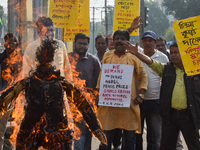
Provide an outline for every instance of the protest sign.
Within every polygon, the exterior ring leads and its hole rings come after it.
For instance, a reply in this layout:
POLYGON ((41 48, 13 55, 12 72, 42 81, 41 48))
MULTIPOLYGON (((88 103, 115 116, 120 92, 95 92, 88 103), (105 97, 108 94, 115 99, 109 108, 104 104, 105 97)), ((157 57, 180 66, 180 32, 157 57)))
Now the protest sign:
MULTIPOLYGON (((130 26, 132 22, 135 17, 139 16, 140 0, 115 0, 115 6, 114 23, 114 32, 118 30, 125 30, 130 27, 130 26)), ((139 34, 138 28, 137 30, 134 30, 131 34, 131 36, 138 36, 139 34)))
POLYGON ((174 29, 177 41, 181 56, 185 71, 188 76, 194 75, 200 73, 200 25, 200 16, 195 16, 197 17, 193 17, 177 21, 173 22, 174 29))
POLYGON ((78 26, 76 27, 77 26, 72 26, 64 29, 64 41, 74 41, 75 35, 78 33, 84 33, 88 35, 89 37, 90 35, 90 23, 89 6, 89 2, 91 1, 87 0, 79 0, 78 15, 78 21, 77 19, 78 26))
POLYGON ((77 26, 78 12, 78 0, 50 0, 50 3, 49 16, 52 20, 54 23, 55 28, 61 28, 72 27, 77 26))
POLYGON ((134 67, 133 65, 115 64, 103 64, 102 69, 101 80, 100 84, 99 101, 98 105, 104 106, 117 107, 130 107, 131 95, 132 78, 133 74, 134 67))

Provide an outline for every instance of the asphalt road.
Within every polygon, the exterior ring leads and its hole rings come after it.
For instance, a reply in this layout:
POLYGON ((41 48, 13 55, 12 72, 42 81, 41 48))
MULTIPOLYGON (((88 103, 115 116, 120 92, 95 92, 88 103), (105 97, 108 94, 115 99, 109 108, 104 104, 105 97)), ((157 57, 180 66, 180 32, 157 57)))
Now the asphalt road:
MULTIPOLYGON (((98 150, 98 148, 100 143, 94 136, 92 139, 92 150, 98 150)), ((146 139, 146 135, 144 131, 143 141, 144 139, 143 144, 143 149, 146 150, 146 144, 147 146, 146 139)), ((182 150, 188 150, 188 149, 182 135, 181 136, 183 147, 184 149, 182 150)))

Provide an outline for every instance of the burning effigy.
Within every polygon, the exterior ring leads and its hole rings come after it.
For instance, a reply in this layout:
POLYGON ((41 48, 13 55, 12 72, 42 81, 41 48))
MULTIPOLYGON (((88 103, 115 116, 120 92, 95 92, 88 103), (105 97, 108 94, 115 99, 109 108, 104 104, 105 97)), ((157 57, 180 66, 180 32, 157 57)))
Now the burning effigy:
POLYGON ((53 149, 68 150, 72 149, 73 131, 69 128, 68 123, 67 117, 63 111, 65 108, 63 97, 65 92, 70 101, 74 103, 78 110, 82 115, 89 128, 94 135, 96 137, 102 142, 100 143, 106 144, 106 138, 101 128, 101 126, 91 105, 86 98, 77 87, 67 81, 64 77, 60 76, 60 71, 55 68, 52 64, 54 58, 54 54, 59 45, 56 41, 47 39, 42 42, 41 46, 38 47, 36 53, 36 59, 38 63, 36 70, 31 73, 30 76, 23 79, 19 81, 13 86, 6 90, 0 97, 0 108, 2 115, 9 110, 10 105, 16 100, 21 92, 25 91, 26 104, 24 109, 25 113, 24 117, 20 125, 20 129, 17 135, 16 146, 16 150, 37 149, 41 147, 45 149, 53 149))

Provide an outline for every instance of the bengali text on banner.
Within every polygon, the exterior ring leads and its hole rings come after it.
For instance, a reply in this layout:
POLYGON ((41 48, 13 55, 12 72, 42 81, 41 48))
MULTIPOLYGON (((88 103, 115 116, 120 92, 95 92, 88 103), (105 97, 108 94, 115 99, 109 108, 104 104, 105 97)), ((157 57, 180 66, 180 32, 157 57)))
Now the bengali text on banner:
POLYGON ((193 17, 177 21, 174 21, 173 24, 176 37, 181 56, 185 71, 188 76, 191 76, 196 74, 200 74, 200 16, 195 16, 197 17, 193 17))

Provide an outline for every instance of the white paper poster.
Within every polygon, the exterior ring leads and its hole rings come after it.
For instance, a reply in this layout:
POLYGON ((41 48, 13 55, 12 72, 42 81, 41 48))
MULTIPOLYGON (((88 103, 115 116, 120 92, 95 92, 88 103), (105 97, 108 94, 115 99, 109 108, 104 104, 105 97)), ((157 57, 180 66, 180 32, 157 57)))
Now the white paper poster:
POLYGON ((102 69, 101 79, 100 86, 99 101, 98 105, 104 106, 117 107, 130 107, 131 93, 131 89, 134 66, 133 65, 117 64, 103 64, 102 69))

